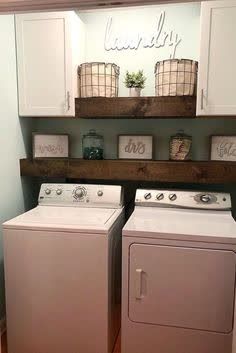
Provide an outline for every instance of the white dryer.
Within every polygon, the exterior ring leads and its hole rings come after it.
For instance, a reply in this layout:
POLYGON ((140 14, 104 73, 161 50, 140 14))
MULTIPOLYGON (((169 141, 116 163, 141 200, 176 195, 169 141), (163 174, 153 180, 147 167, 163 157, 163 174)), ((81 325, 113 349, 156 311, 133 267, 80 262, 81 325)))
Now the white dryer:
POLYGON ((123 230, 123 272, 122 307, 122 353, 236 353, 236 325, 234 317, 235 309, 236 225, 231 213, 231 200, 229 194, 174 191, 138 190, 136 194, 136 206, 134 211, 123 230))
POLYGON ((120 186, 79 185, 65 184, 60 185, 50 184, 44 184, 41 188, 39 199, 39 205, 34 209, 8 222, 3 225, 5 278, 6 284, 7 324, 8 348, 10 353, 78 353, 82 352, 91 353, 111 353, 120 327, 121 255, 121 233, 124 222, 124 214, 122 200, 122 190, 120 186))

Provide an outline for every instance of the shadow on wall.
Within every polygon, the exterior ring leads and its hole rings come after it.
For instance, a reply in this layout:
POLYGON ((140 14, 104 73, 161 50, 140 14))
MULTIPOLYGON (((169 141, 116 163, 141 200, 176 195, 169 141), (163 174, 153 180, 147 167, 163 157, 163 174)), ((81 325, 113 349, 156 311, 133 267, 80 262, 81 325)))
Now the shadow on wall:
POLYGON ((230 189, 231 197, 232 197, 232 201, 233 215, 236 222, 236 184, 232 184, 234 185, 231 185, 229 189, 230 189))
POLYGON ((24 208, 26 211, 32 209, 32 208, 37 206, 37 201, 39 189, 39 182, 37 179, 33 179, 29 177, 22 177, 21 179, 21 183, 23 192, 23 196, 24 208))
MULTIPOLYGON (((4 313, 5 311, 5 293, 4 286, 0 286, 0 313, 4 313)), ((1 259, 0 264, 0 283, 5 283, 4 272, 4 266, 3 259, 1 259)), ((4 318, 2 316, 0 320, 4 318)), ((0 327, 1 325, 1 320, 0 322, 0 327)))
MULTIPOLYGON (((21 177, 21 183, 23 194, 24 209, 27 211, 28 210, 36 206, 37 204, 35 200, 37 200, 39 185, 39 184, 38 180, 33 178, 27 177, 21 177)), ((34 124, 32 123, 34 123, 33 119, 29 118, 19 118, 20 124, 20 132, 22 136, 21 137, 24 145, 24 149, 26 152, 27 158, 32 158, 32 132, 34 124)))
POLYGON ((32 131, 34 124, 33 119, 31 118, 23 118, 19 117, 20 126, 20 130, 21 136, 19 136, 19 139, 21 139, 23 143, 24 149, 25 152, 26 150, 26 154, 28 158, 32 156, 32 151, 31 153, 32 147, 32 131))

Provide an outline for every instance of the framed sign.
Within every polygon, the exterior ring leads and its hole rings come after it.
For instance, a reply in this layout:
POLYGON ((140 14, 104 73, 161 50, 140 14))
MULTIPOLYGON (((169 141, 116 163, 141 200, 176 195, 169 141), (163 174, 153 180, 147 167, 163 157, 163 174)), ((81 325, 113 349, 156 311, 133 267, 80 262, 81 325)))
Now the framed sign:
POLYGON ((214 161, 236 161, 236 135, 234 136, 212 136, 211 139, 211 148, 210 159, 214 161))
POLYGON ((153 159, 153 136, 149 135, 119 135, 118 138, 118 158, 121 159, 145 159, 149 160, 153 159))
POLYGON ((40 134, 37 133, 33 134, 33 158, 37 159, 38 158, 68 158, 69 156, 69 136, 65 134, 40 134))

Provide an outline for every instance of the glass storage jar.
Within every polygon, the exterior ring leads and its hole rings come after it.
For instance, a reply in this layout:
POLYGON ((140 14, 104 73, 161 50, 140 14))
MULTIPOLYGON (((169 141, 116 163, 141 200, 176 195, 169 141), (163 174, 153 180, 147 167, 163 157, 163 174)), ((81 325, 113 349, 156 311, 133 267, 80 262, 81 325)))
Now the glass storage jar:
POLYGON ((175 161, 186 161, 191 160, 192 156, 192 137, 185 134, 183 130, 180 130, 175 136, 171 136, 170 143, 170 160, 175 161))
POLYGON ((104 144, 104 140, 102 135, 97 134, 95 130, 91 129, 88 134, 83 135, 82 145, 83 151, 83 158, 87 160, 102 160, 103 158, 104 144))

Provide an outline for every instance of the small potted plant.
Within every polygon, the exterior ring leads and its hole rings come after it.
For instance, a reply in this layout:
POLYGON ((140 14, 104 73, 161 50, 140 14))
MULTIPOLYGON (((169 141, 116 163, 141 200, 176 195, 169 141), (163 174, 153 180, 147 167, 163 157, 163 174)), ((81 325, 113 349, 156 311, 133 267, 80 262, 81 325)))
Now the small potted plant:
POLYGON ((130 97, 140 97, 141 93, 141 91, 145 86, 146 77, 144 75, 142 70, 139 70, 136 74, 135 72, 129 73, 127 70, 125 78, 125 84, 128 89, 129 87, 129 93, 130 97))

